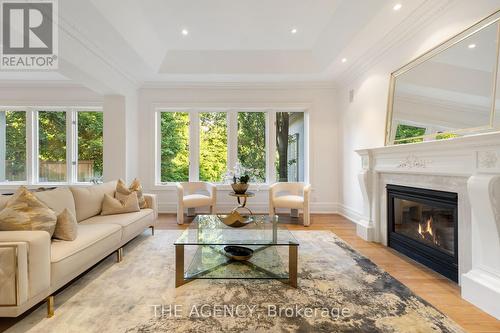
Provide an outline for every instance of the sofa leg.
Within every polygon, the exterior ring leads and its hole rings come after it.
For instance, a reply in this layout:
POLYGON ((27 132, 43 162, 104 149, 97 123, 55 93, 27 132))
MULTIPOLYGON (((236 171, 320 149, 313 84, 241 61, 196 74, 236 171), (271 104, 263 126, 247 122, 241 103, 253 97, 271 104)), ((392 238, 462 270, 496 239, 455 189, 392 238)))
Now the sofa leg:
POLYGON ((155 226, 151 226, 149 227, 151 230, 152 236, 156 235, 155 234, 155 226))
POLYGON ((291 217, 296 218, 300 217, 299 216, 299 210, 297 209, 291 209, 291 217))
POLYGON ((118 263, 122 261, 123 259, 123 248, 119 248, 116 252, 117 256, 117 261, 118 263))
POLYGON ((50 318, 54 316, 54 297, 52 294, 51 296, 47 297, 46 301, 47 305, 47 318, 50 318))

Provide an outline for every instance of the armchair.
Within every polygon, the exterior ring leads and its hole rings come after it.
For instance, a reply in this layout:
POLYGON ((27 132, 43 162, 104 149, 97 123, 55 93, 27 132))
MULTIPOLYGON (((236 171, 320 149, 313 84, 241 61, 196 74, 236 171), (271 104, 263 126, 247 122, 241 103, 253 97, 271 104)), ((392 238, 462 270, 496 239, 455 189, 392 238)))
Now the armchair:
POLYGON ((269 191, 269 216, 273 218, 276 213, 276 208, 288 208, 292 210, 292 216, 298 217, 298 210, 303 209, 303 222, 304 226, 310 226, 310 221, 309 198, 311 185, 300 182, 279 182, 270 186, 269 191))
POLYGON ((207 182, 181 182, 177 184, 178 203, 177 206, 177 224, 183 224, 184 220, 184 208, 188 208, 188 215, 194 214, 194 209, 199 207, 210 206, 210 214, 215 214, 216 198, 216 186, 207 182))

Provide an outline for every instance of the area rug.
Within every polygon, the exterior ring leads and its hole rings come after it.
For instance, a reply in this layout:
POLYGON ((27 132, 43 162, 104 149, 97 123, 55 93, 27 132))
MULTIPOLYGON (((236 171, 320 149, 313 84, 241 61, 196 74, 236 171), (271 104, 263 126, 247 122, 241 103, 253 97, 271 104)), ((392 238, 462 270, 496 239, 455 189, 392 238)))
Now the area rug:
POLYGON ((293 233, 299 242, 299 287, 295 289, 279 281, 271 280, 196 280, 176 289, 174 285, 174 248, 172 244, 179 235, 180 231, 158 231, 154 237, 144 233, 125 247, 124 260, 120 263, 114 263, 114 256, 110 257, 56 296, 56 312, 54 318, 46 319, 43 305, 7 331, 10 332, 230 332, 452 332, 463 332, 459 326, 387 273, 358 253, 332 233, 324 231, 297 231, 293 233))

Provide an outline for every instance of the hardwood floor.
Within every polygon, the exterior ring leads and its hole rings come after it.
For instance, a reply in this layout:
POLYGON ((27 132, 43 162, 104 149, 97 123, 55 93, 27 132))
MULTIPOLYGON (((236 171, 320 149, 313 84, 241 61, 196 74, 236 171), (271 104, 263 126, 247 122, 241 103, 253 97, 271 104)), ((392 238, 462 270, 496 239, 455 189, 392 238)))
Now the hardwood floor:
MULTIPOLYGON (((311 226, 305 228, 301 224, 302 219, 294 219, 284 215, 280 215, 280 222, 285 224, 291 230, 326 230, 334 233, 387 272, 410 288, 413 292, 427 301, 452 319, 468 332, 500 332, 500 321, 480 310, 460 297, 460 289, 458 285, 420 264, 408 258, 389 248, 376 243, 367 242, 357 236, 354 223, 339 215, 313 215, 311 217, 311 226)), ((185 224, 180 226, 176 224, 176 216, 172 214, 161 214, 156 229, 185 229, 193 219, 185 217, 185 224)))
MULTIPOLYGON (((460 297, 460 288, 456 284, 408 258, 390 249, 379 244, 367 242, 356 236, 355 225, 348 220, 338 215, 313 215, 311 217, 311 227, 305 227, 301 226, 301 219, 293 219, 288 216, 280 216, 280 221, 286 225, 290 230, 324 230, 333 232, 361 253, 397 279, 406 285, 416 294, 426 300, 452 319, 469 332, 500 332, 500 321, 480 310, 460 297)), ((156 229, 170 230, 175 229, 186 229, 193 218, 185 218, 185 224, 181 226, 176 224, 176 218, 174 214, 160 214, 156 229)), ((18 318, 0 318, 0 332, 19 321, 25 316, 18 318)))

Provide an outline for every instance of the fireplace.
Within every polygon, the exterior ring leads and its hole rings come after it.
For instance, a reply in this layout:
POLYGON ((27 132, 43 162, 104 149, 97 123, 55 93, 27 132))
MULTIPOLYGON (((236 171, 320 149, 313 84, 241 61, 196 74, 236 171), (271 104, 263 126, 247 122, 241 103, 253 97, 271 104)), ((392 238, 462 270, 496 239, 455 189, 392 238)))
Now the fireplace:
POLYGON ((388 205, 388 246, 425 265, 452 280, 458 283, 458 238, 457 193, 448 192, 393 185, 387 185, 388 205))

